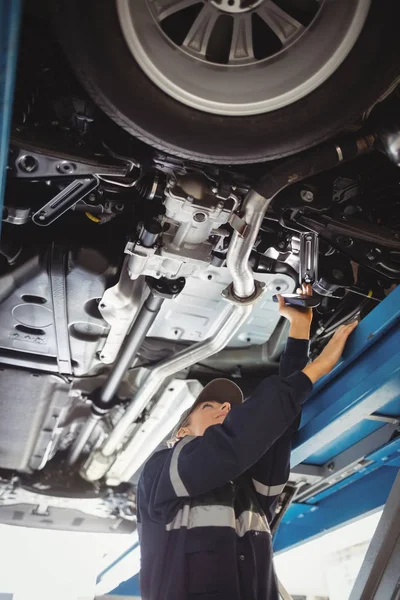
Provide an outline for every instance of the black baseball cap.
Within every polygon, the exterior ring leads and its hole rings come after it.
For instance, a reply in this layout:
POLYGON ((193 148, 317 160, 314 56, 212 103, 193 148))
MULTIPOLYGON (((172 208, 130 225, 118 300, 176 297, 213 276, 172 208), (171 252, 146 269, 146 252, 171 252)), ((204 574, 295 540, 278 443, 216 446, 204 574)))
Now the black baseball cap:
POLYGON ((176 427, 173 432, 173 438, 176 438, 179 430, 185 423, 190 415, 200 404, 208 401, 212 401, 222 403, 229 402, 233 406, 242 404, 244 399, 243 392, 237 384, 226 378, 217 378, 207 384, 196 399, 193 405, 182 414, 176 427))

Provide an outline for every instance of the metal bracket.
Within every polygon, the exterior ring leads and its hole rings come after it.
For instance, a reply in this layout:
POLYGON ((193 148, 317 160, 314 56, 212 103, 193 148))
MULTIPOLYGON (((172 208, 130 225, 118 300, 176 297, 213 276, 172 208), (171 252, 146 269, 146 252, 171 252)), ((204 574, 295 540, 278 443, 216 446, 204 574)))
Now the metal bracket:
POLYGON ((66 271, 67 253, 66 248, 59 246, 53 245, 51 254, 50 271, 51 291, 53 307, 54 320, 57 348, 57 359, 59 372, 65 374, 73 374, 72 360, 70 351, 67 309, 66 280, 65 275, 66 271))
POLYGON ((245 238, 248 236, 249 230, 249 225, 240 217, 236 214, 232 213, 230 217, 228 222, 232 227, 238 234, 240 237, 245 238))
POLYGON ((174 299, 180 294, 184 287, 186 283, 186 279, 182 277, 175 279, 169 279, 165 277, 161 277, 159 280, 150 276, 146 276, 146 282, 155 295, 161 298, 168 299, 174 299))
POLYGON ((304 475, 309 485, 303 489, 299 490, 296 496, 296 502, 306 502, 311 498, 324 491, 332 485, 365 467, 368 462, 365 457, 388 444, 396 430, 396 425, 393 423, 389 423, 370 434, 322 465, 306 464, 302 463, 292 468, 291 472, 296 476, 300 476, 304 475))
POLYGON ((60 140, 53 140, 51 144, 39 144, 32 140, 25 139, 24 134, 13 135, 10 143, 11 157, 9 163, 9 177, 33 180, 47 180, 60 179, 66 182, 66 187, 33 215, 32 219, 35 224, 41 226, 48 226, 98 186, 101 180, 117 186, 132 187, 137 184, 137 179, 128 183, 119 179, 126 177, 137 164, 132 160, 114 155, 115 160, 123 161, 126 164, 114 164, 106 157, 96 155, 94 158, 90 158, 74 147, 70 152, 60 152, 57 148, 57 144, 60 145, 60 140), (106 178, 111 176, 117 178, 115 181, 106 178))
POLYGON ((381 422, 390 424, 396 426, 396 427, 400 425, 400 417, 390 417, 377 414, 372 414, 365 417, 366 419, 381 422))
POLYGON ((7 222, 16 225, 24 225, 30 221, 30 216, 31 210, 30 208, 9 206, 5 205, 3 211, 3 222, 7 222))
POLYGON ((48 226, 61 216, 96 188, 99 186, 99 180, 95 174, 92 178, 76 179, 68 185, 58 194, 36 212, 32 217, 32 221, 37 225, 44 226, 48 226))
POLYGON ((300 264, 299 279, 300 283, 314 283, 318 278, 318 235, 313 232, 300 234, 300 264))
POLYGON ((112 164, 99 157, 90 159, 73 151, 69 153, 57 151, 57 146, 47 147, 26 140, 14 135, 10 141, 11 157, 9 164, 11 177, 30 179, 49 179, 63 177, 86 177, 97 174, 108 176, 121 177, 126 177, 132 167, 128 164, 112 164))
POLYGON ((325 240, 357 263, 382 275, 389 279, 398 279, 400 272, 399 265, 390 259, 390 250, 400 250, 400 239, 395 232, 391 232, 387 229, 382 228, 378 235, 377 228, 368 227, 368 231, 364 227, 364 231, 360 230, 361 224, 353 219, 347 223, 340 223, 328 217, 299 215, 295 218, 297 223, 312 230, 325 240), (367 248, 365 242, 370 242, 367 248))
POLYGON ((325 215, 316 215, 312 216, 302 215, 297 216, 297 222, 308 227, 330 241, 334 241, 337 236, 345 236, 389 248, 395 250, 400 250, 400 238, 396 232, 387 227, 374 225, 370 223, 365 223, 360 219, 344 215, 344 219, 341 221, 333 219, 325 215))
POLYGON ((39 504, 33 509, 32 510, 32 514, 36 516, 46 517, 50 517, 49 504, 46 500, 43 500, 43 502, 39 504))

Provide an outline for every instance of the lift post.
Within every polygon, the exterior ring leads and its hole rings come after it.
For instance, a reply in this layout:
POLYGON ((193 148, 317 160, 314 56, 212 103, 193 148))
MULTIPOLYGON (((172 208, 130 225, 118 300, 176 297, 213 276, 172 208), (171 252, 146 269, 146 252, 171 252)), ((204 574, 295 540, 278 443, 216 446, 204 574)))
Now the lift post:
MULTIPOLYGON (((1 0, 0 5, 0 117, 0 216, 2 215, 9 147, 9 142, 15 82, 15 78, 18 50, 18 46, 21 12, 21 0, 1 0)), ((2 221, 0 217, 0 237, 1 235, 1 223, 2 221)))
POLYGON ((368 550, 351 594, 349 600, 398 600, 400 596, 400 471, 393 486, 377 528, 368 550))
POLYGON ((303 476, 309 484, 301 487, 293 502, 283 517, 274 542, 274 551, 279 552, 309 540, 323 533, 382 508, 385 504, 400 467, 400 286, 395 289, 369 314, 361 321, 348 343, 343 358, 329 375, 318 382, 304 408, 301 425, 294 439, 291 461, 293 474, 303 476))

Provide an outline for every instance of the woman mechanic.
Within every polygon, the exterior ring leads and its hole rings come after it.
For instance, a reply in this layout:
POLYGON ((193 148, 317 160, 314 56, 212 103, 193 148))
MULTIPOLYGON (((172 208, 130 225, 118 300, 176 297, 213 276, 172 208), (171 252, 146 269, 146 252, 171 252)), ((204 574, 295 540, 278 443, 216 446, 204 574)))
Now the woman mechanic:
MULTIPOLYGON (((290 331, 285 351, 281 357, 279 374, 266 378, 244 403, 241 389, 229 379, 216 379, 206 385, 190 409, 183 414, 175 431, 173 447, 156 452, 145 465, 138 486, 138 521, 141 549, 141 563, 140 583, 143 600, 279 600, 279 594, 273 563, 273 554, 269 524, 274 513, 275 504, 288 479, 290 468, 291 437, 299 426, 302 407, 317 380, 331 371, 340 358, 347 340, 358 323, 341 326, 315 361, 308 364, 308 350, 312 310, 289 307, 279 297, 279 313, 290 321, 290 331)), ((303 286, 303 293, 312 294, 311 286, 303 286)))

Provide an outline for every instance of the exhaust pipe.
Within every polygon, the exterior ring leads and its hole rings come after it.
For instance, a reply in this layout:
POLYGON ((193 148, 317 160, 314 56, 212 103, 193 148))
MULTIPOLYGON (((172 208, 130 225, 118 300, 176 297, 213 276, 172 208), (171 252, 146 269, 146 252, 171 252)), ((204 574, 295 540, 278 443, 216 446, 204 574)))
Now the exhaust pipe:
POLYGON ((152 368, 125 414, 117 424, 102 449, 102 453, 106 456, 112 455, 125 436, 127 428, 134 422, 157 391, 165 379, 222 350, 248 317, 252 309, 252 305, 241 305, 237 304, 229 307, 225 315, 224 323, 216 334, 203 342, 198 343, 172 357, 161 362, 152 368))
POLYGON ((103 477, 115 460, 115 453, 122 444, 132 424, 142 412, 161 385, 165 379, 186 368, 209 357, 223 349, 241 326, 248 318, 252 309, 253 303, 236 303, 228 307, 223 324, 215 335, 203 342, 198 343, 172 357, 162 361, 149 370, 146 378, 122 418, 120 419, 101 449, 93 452, 81 469, 81 476, 90 481, 98 480, 103 477))
POLYGON ((239 299, 251 298, 256 291, 253 273, 250 264, 250 255, 255 243, 266 212, 274 199, 281 191, 289 186, 321 172, 329 170, 342 163, 371 152, 374 148, 375 136, 356 137, 346 138, 341 142, 322 145, 294 156, 276 167, 258 181, 248 193, 244 201, 241 212, 241 217, 248 226, 246 238, 242 237, 238 232, 234 231, 227 256, 227 265, 232 275, 233 281, 233 295, 239 299))

